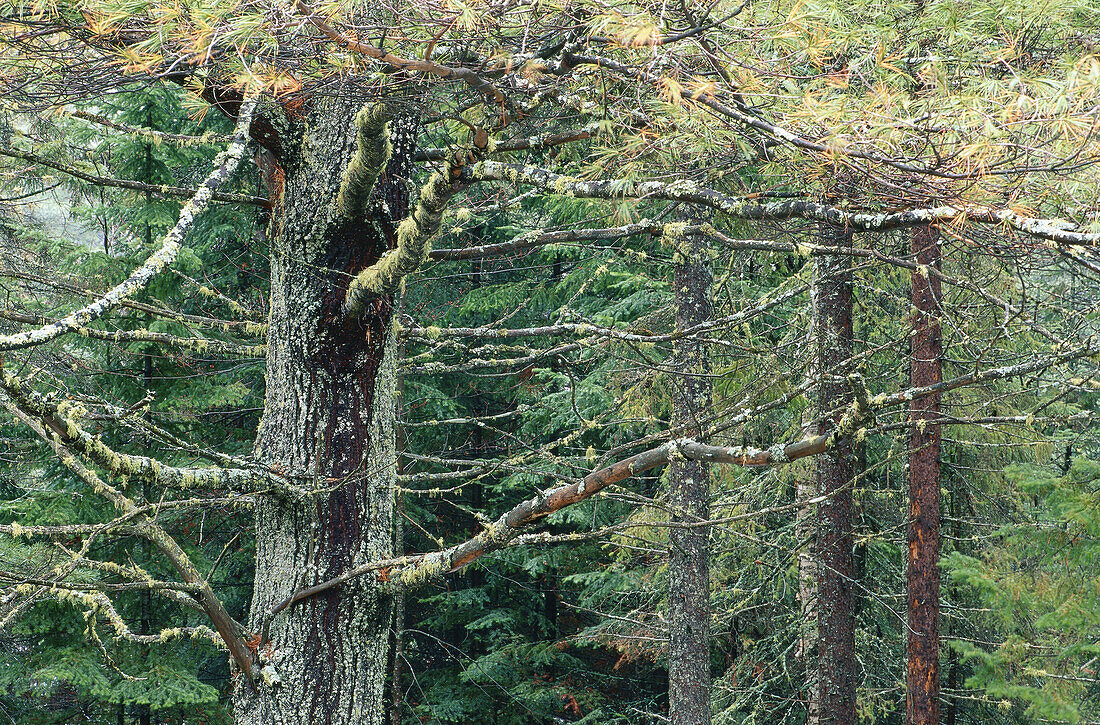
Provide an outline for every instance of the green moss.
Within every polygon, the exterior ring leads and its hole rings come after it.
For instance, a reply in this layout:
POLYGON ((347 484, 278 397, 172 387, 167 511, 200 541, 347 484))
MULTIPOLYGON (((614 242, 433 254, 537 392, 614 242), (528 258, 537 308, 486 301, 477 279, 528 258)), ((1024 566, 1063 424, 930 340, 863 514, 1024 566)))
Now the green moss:
POLYGON ((343 216, 354 219, 362 218, 367 203, 376 183, 393 152, 389 136, 388 112, 382 103, 372 103, 363 107, 356 116, 355 121, 358 132, 358 145, 357 152, 346 169, 337 200, 337 210, 343 216))

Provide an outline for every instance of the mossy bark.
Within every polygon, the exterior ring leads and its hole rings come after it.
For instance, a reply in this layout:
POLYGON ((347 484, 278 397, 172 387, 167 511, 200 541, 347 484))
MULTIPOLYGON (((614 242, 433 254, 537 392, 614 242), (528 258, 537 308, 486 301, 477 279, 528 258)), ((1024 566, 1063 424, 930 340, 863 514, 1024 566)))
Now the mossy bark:
POLYGON ((252 725, 314 723, 373 725, 384 721, 386 676, 391 644, 392 600, 365 576, 291 606, 269 621, 265 613, 296 590, 336 576, 362 562, 393 556, 393 514, 396 341, 391 300, 378 297, 356 318, 342 312, 348 282, 393 244, 397 221, 408 212, 406 179, 412 158, 414 135, 409 119, 394 119, 387 127, 392 153, 371 197, 342 207, 362 209, 363 218, 350 218, 336 201, 343 177, 357 147, 356 115, 363 103, 347 90, 311 99, 301 114, 286 121, 280 135, 282 187, 271 228, 271 295, 265 409, 255 451, 261 462, 324 491, 306 499, 265 498, 256 507, 256 572, 249 627, 264 634, 258 649, 261 675, 254 690, 240 682, 235 695, 238 722, 252 725))

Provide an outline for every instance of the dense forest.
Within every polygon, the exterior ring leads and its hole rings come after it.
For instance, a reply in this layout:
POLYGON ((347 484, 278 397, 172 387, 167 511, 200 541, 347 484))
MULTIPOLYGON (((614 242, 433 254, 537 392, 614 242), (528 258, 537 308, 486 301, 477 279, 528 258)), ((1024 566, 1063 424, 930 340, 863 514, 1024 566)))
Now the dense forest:
POLYGON ((259 725, 627 723, 804 725, 1100 723, 1100 330, 1100 10, 1089 0, 774 0, 349 0, 310 4, 302 0, 0 0, 0 720, 13 723, 186 723, 259 725))

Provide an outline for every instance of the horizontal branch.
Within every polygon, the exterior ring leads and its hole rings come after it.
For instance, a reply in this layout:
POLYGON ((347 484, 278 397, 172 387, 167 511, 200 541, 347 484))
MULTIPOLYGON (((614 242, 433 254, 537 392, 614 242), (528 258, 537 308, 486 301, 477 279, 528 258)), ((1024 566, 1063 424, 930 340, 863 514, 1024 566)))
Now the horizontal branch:
POLYGON ((65 115, 94 123, 132 137, 146 138, 158 143, 167 142, 185 146, 208 145, 220 145, 232 142, 232 136, 210 132, 199 136, 169 133, 148 128, 137 127, 119 123, 101 115, 82 110, 75 110, 65 115))
POLYGON ((708 321, 667 334, 638 334, 625 329, 608 328, 589 323, 561 323, 530 328, 494 328, 490 327, 460 328, 417 327, 402 330, 402 335, 429 340, 457 338, 482 339, 515 339, 569 335, 584 337, 601 337, 644 344, 664 343, 693 336, 726 326, 740 324, 781 304, 806 291, 808 286, 802 285, 772 298, 765 296, 755 306, 724 317, 708 321))
MULTIPOLYGON (((552 133, 539 134, 534 136, 511 139, 490 144, 487 149, 487 153, 513 153, 519 151, 527 151, 540 150, 556 146, 588 139, 598 135, 603 122, 596 122, 579 129, 575 129, 552 133)), ((439 148, 418 150, 415 157, 417 161, 441 161, 453 155, 455 149, 439 148)))
POLYGON ((647 221, 617 227, 596 229, 576 229, 549 231, 535 230, 521 234, 507 242, 457 249, 444 249, 432 250, 428 256, 434 260, 456 260, 477 259, 511 253, 548 245, 584 241, 607 241, 642 234, 659 233, 663 225, 647 221))
MULTIPOLYGON (((234 356, 249 358, 263 358, 266 354, 266 345, 244 345, 233 342, 200 338, 187 338, 143 329, 110 331, 87 327, 78 327, 72 331, 81 336, 97 340, 119 343, 143 342, 167 345, 184 349, 197 354, 208 354, 234 356)), ((55 322, 41 316, 0 310, 0 318, 22 323, 43 325, 55 322)))
MULTIPOLYGON (((0 147, 0 155, 47 167, 94 185, 148 193, 159 198, 178 198, 191 199, 201 190, 165 185, 150 184, 133 180, 119 179, 98 175, 28 152, 6 147, 0 147)), ((267 208, 271 206, 269 199, 250 195, 215 191, 209 194, 209 199, 213 201, 244 204, 267 208)))
POLYGON ((1010 209, 998 209, 973 205, 933 207, 881 213, 856 212, 810 201, 793 199, 762 202, 754 197, 733 197, 688 181, 637 181, 626 179, 587 181, 561 175, 539 167, 484 161, 468 170, 473 179, 503 181, 534 186, 549 192, 582 198, 615 199, 657 199, 699 204, 739 219, 780 220, 798 218, 821 222, 862 232, 878 232, 933 223, 971 221, 986 224, 1002 224, 1023 233, 1056 244, 1092 246, 1100 243, 1100 233, 1077 232, 1074 225, 1061 220, 1028 218, 1010 209))

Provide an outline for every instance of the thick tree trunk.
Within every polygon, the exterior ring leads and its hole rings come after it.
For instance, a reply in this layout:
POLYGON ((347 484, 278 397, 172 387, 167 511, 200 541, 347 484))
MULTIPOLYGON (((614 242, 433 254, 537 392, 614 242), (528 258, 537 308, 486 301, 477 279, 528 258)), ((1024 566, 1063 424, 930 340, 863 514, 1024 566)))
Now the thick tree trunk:
MULTIPOLYGON (((668 617, 669 625, 669 712, 671 725, 702 725, 710 723, 709 565, 709 531, 706 527, 674 528, 669 533, 669 571, 668 617)), ((689 328, 711 318, 711 277, 702 237, 688 236, 677 240, 677 263, 674 269, 673 287, 676 329, 689 328)), ((698 421, 709 409, 711 384, 707 375, 709 368, 706 346, 700 341, 686 338, 676 341, 674 350, 678 371, 673 386, 673 424, 689 426, 687 436, 698 433, 698 421)), ((671 523, 697 522, 709 519, 709 471, 706 463, 678 458, 669 467, 671 523)))
MULTIPOLYGON (((856 664, 854 642, 854 576, 852 518, 853 500, 851 486, 855 466, 850 441, 841 439, 835 448, 817 458, 816 474, 818 493, 827 498, 819 504, 816 568, 817 580, 819 671, 819 721, 828 725, 852 725, 856 722, 855 707, 856 664)), ((813 308, 816 345, 816 373, 818 377, 818 408, 824 416, 820 432, 831 429, 852 398, 846 376, 853 349, 852 300, 852 279, 849 256, 825 255, 817 258, 813 308)), ((831 246, 851 246, 852 232, 836 227, 823 227, 822 243, 831 246)))
POLYGON ((339 216, 336 201, 344 171, 357 145, 354 118, 362 103, 344 92, 315 96, 281 136, 280 165, 271 176, 282 186, 271 232, 271 298, 264 415, 255 451, 263 463, 325 491, 305 500, 260 499, 256 513, 256 572, 250 626, 264 635, 258 651, 263 676, 254 689, 241 682, 235 691, 238 723, 277 723, 380 724, 385 716, 387 665, 390 661, 392 602, 369 577, 359 578, 287 608, 269 622, 265 612, 296 590, 335 576, 363 562, 393 556, 393 493, 396 459, 394 435, 397 348, 390 300, 376 300, 359 318, 347 319, 341 312, 349 279, 377 259, 393 240, 394 222, 407 212, 406 178, 412 153, 413 135, 409 121, 391 121, 393 155, 363 220, 339 216))
MULTIPOLYGON (((939 725, 939 611, 940 487, 941 483, 940 460, 941 434, 940 425, 926 422, 939 417, 940 395, 934 394, 913 400, 909 416, 913 424, 910 436, 907 595, 908 616, 906 721, 910 725, 939 725)), ((913 331, 911 337, 911 386, 928 386, 942 381, 942 336, 938 318, 941 296, 941 280, 924 270, 940 268, 940 250, 937 231, 928 226, 914 228, 911 238, 912 251, 920 268, 912 274, 913 331)))

